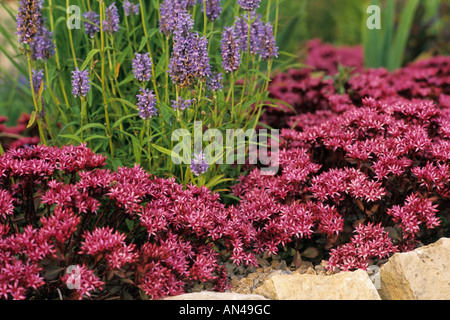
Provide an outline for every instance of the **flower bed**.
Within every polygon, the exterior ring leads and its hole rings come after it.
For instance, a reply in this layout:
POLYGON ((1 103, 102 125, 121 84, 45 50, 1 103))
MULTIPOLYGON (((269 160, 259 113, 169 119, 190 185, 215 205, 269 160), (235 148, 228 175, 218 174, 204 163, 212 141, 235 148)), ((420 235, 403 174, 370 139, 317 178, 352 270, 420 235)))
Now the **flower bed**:
POLYGON ((270 23, 271 5, 263 7, 265 15, 256 14, 263 2, 238 0, 235 5, 221 8, 219 1, 164 0, 157 10, 124 0, 120 12, 115 3, 100 3, 83 14, 83 32, 68 31, 70 48, 64 51, 52 41, 64 36, 54 25, 60 12, 49 10, 50 25, 45 18, 41 1, 22 1, 17 20, 18 33, 27 64, 34 112, 23 117, 15 128, 0 127, 3 149, 0 161, 0 297, 7 299, 106 299, 110 298, 157 299, 186 292, 200 283, 209 283, 211 290, 228 290, 227 264, 258 266, 258 254, 278 254, 288 263, 299 266, 303 257, 317 264, 326 259, 329 271, 365 269, 376 260, 389 257, 394 252, 411 250, 448 234, 450 213, 450 57, 436 57, 416 62, 396 71, 363 68, 361 48, 335 48, 316 40, 309 43, 307 62, 314 68, 290 69, 271 78, 272 59, 279 55, 275 40, 277 26, 270 23), (189 161, 178 165, 169 159, 174 147, 173 132, 195 132, 200 120, 202 129, 219 128, 224 131, 239 128, 256 128, 260 119, 267 126, 280 129, 279 151, 275 151, 279 170, 271 175, 263 174, 264 165, 207 163, 201 140, 199 153, 188 151, 189 161), (220 15, 230 18, 219 23, 220 31, 215 30, 220 15))

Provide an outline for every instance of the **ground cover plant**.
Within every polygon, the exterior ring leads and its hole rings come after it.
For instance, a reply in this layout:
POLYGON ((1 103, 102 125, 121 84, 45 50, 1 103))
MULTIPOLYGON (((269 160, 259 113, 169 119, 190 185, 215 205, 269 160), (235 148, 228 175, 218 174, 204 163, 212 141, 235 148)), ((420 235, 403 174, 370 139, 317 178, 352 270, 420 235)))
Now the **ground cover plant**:
MULTIPOLYGON (((450 58, 441 56, 416 62, 390 73, 383 68, 362 70, 362 62, 351 60, 353 65, 341 65, 346 61, 330 60, 329 57, 338 57, 341 50, 313 41, 310 60, 316 63, 316 69, 293 70, 277 75, 269 88, 274 98, 287 101, 292 109, 281 103, 278 108, 269 108, 262 121, 281 129, 280 156, 281 174, 273 177, 260 177, 257 172, 241 178, 241 184, 235 187, 235 194, 244 197, 244 208, 258 205, 262 200, 283 206, 299 203, 312 209, 303 212, 307 230, 295 235, 298 240, 292 244, 296 250, 309 250, 306 255, 323 257, 323 251, 331 250, 327 268, 349 270, 367 267, 371 260, 386 257, 392 252, 412 250, 422 243, 428 243, 448 233, 449 203, 449 92, 450 58), (327 239, 316 237, 321 233, 328 233, 327 239), (249 189, 259 196, 251 195, 249 189)), ((294 217, 272 204, 263 230, 272 230, 272 220, 281 219, 291 222, 294 217)), ((271 244, 285 244, 286 239, 273 232, 267 240, 271 244)), ((355 47, 349 56, 354 56, 361 50, 355 47)), ((279 248, 273 247, 277 253, 279 248)))
POLYGON ((94 153, 84 145, 77 146, 49 147, 43 145, 8 150, 0 159, 1 170, 0 214, 1 298, 25 299, 29 294, 36 299, 67 297, 71 299, 81 299, 96 291, 95 298, 106 298, 113 295, 119 295, 123 298, 134 297, 157 299, 182 293, 195 283, 200 281, 212 283, 215 290, 225 290, 228 286, 225 268, 219 262, 219 254, 226 254, 238 263, 252 260, 251 253, 244 252, 245 235, 239 231, 240 220, 219 201, 219 195, 204 187, 189 185, 186 190, 172 179, 156 178, 137 165, 131 168, 122 167, 116 172, 104 168, 106 157, 94 153))
POLYGON ((201 282, 217 292, 229 289, 227 264, 258 266, 258 254, 278 254, 295 268, 304 258, 318 264, 325 259, 328 272, 363 269, 399 251, 408 251, 450 234, 450 57, 438 56, 417 61, 392 71, 382 68, 365 68, 363 46, 336 47, 315 39, 306 44, 307 57, 298 63, 306 67, 273 70, 276 57, 293 57, 279 50, 276 41, 280 0, 255 1, 159 0, 151 1, 73 1, 71 11, 54 1, 20 1, 18 14, 10 13, 16 20, 20 54, 12 59, 29 82, 21 85, 29 90, 34 112, 22 116, 16 126, 6 126, 7 117, 0 118, 0 297, 4 299, 159 299, 189 291, 201 282), (263 163, 217 164, 207 162, 202 148, 188 153, 189 161, 178 165, 171 161, 172 133, 180 129, 195 136, 196 121, 201 121, 202 129, 271 128, 280 129, 279 150, 270 149, 280 169, 267 175, 263 163))

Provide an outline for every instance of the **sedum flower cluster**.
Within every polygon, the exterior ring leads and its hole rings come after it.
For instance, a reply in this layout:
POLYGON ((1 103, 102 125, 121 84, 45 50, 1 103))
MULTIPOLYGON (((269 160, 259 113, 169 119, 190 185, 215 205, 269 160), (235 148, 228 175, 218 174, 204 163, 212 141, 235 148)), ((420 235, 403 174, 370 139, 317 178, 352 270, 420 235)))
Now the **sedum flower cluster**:
POLYGON ((105 170, 106 157, 93 153, 86 145, 58 147, 33 146, 21 149, 13 148, 8 150, 0 158, 0 278, 0 297, 8 299, 24 299, 44 292, 57 296, 57 288, 71 299, 95 298, 106 289, 120 286, 124 289, 134 287, 153 300, 182 293, 199 281, 211 283, 216 291, 228 288, 226 272, 216 248, 232 253, 236 261, 254 262, 250 253, 243 252, 244 236, 236 225, 243 223, 238 216, 228 219, 235 213, 219 201, 219 194, 213 193, 206 188, 189 185, 185 188, 171 179, 156 178, 137 165, 133 167, 119 167, 117 171, 105 170), (70 266, 73 272, 65 273, 70 266))
MULTIPOLYGON (((371 260, 385 258, 395 251, 410 251, 422 243, 429 242, 445 229, 450 190, 450 136, 449 132, 450 114, 449 93, 450 59, 446 57, 435 57, 408 65, 391 73, 383 69, 371 69, 352 73, 345 83, 346 93, 338 94, 333 78, 314 77, 309 69, 291 70, 277 75, 269 87, 270 95, 291 105, 297 114, 286 108, 282 110, 269 107, 263 118, 265 123, 280 128, 280 170, 277 176, 261 176, 258 168, 253 168, 249 175, 241 177, 240 184, 234 187, 234 193, 242 199, 239 207, 245 209, 244 214, 252 216, 256 212, 265 212, 265 223, 258 222, 259 230, 271 230, 262 247, 267 250, 273 242, 272 252, 277 252, 286 242, 296 247, 297 239, 302 239, 311 246, 324 249, 324 254, 328 256, 328 270, 350 270, 367 267, 371 260), (335 234, 326 234, 314 221, 325 222, 335 234), (278 221, 282 215, 294 215, 284 225, 278 221), (296 226, 297 231, 286 238, 284 231, 296 226), (294 214, 297 206, 307 206, 300 214, 294 214), (308 221, 307 225, 297 225, 294 221, 308 221), (288 211, 279 207, 294 207, 288 211), (334 210, 324 210, 325 206, 334 210)), ((310 60, 332 73, 334 66, 321 63, 321 54, 310 60)))

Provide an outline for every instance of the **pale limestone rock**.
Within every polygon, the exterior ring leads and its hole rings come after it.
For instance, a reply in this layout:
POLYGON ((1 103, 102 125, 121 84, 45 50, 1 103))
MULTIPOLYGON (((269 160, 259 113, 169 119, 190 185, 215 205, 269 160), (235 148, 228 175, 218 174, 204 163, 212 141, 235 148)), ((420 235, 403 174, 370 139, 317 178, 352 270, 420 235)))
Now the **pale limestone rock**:
POLYGON ((200 291, 202 292, 188 293, 179 295, 166 298, 165 300, 269 300, 263 296, 255 294, 242 294, 230 292, 220 292, 204 291, 200 291))
POLYGON ((379 292, 382 299, 403 300, 446 300, 450 299, 450 238, 442 238, 435 243, 407 252, 394 254, 387 263, 380 268, 381 286, 379 292))
POLYGON ((358 270, 353 272, 343 272, 331 275, 301 274, 297 273, 289 275, 277 275, 269 278, 259 287, 253 293, 262 295, 272 300, 380 300, 377 290, 366 272, 362 270, 358 270))

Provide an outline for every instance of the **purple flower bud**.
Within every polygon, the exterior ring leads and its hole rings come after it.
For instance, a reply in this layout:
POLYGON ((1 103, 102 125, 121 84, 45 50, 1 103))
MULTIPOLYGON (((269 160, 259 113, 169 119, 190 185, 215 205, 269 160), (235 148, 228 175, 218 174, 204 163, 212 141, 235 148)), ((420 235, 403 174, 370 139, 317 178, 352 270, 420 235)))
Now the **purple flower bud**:
POLYGON ((149 81, 151 77, 152 71, 152 61, 148 53, 143 54, 135 53, 136 58, 132 60, 132 64, 133 72, 135 76, 136 79, 140 81, 149 81))
POLYGON ((202 2, 206 1, 205 5, 206 7, 206 16, 207 16, 209 20, 214 21, 219 17, 222 11, 222 7, 220 5, 220 0, 199 0, 197 1, 201 4, 202 12, 203 12, 204 7, 204 3, 202 2))
POLYGON ((225 27, 222 34, 222 38, 220 43, 222 59, 222 66, 226 72, 232 72, 238 69, 241 62, 240 47, 235 34, 234 28, 230 27, 225 27))
POLYGON ((193 99, 189 99, 185 100, 181 98, 179 98, 178 101, 174 100, 172 100, 172 106, 174 110, 178 110, 177 109, 182 111, 189 108, 191 105, 193 101, 193 99))
POLYGON ((243 10, 252 11, 253 11, 259 8, 261 0, 238 0, 237 2, 241 7, 243 10))
POLYGON ((198 176, 208 171, 209 167, 209 164, 208 164, 202 151, 200 151, 200 152, 197 156, 194 152, 191 159, 191 163, 190 168, 193 173, 197 176, 198 176))
POLYGON ((84 22, 85 32, 87 34, 92 38, 96 35, 94 34, 100 31, 99 23, 100 25, 99 15, 94 11, 89 11, 85 13, 84 12, 83 17, 89 21, 84 22))
POLYGON ((115 32, 119 31, 119 26, 120 20, 117 7, 116 6, 114 1, 110 6, 106 8, 105 13, 105 20, 103 23, 103 31, 108 32, 112 34, 115 32))
POLYGON ((156 96, 153 91, 153 90, 148 89, 140 88, 141 93, 136 96, 138 99, 137 107, 139 111, 139 116, 143 119, 149 119, 155 115, 157 114, 156 103, 157 103, 156 96))
POLYGON ((76 70, 72 72, 72 93, 75 97, 79 96, 82 97, 86 97, 86 96, 90 89, 90 85, 89 70, 80 71, 76 66, 76 70))

